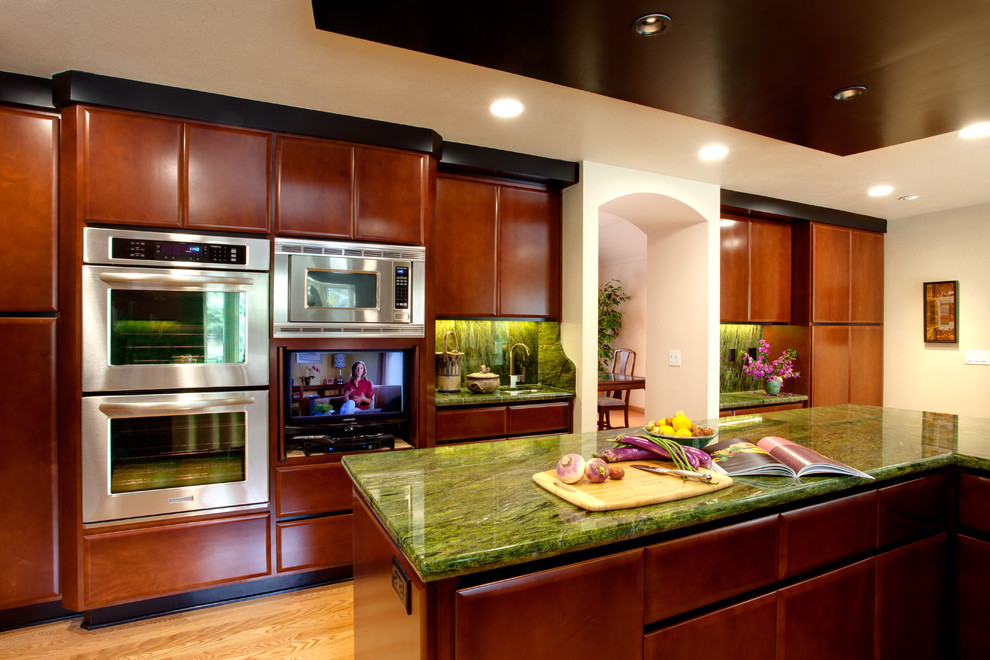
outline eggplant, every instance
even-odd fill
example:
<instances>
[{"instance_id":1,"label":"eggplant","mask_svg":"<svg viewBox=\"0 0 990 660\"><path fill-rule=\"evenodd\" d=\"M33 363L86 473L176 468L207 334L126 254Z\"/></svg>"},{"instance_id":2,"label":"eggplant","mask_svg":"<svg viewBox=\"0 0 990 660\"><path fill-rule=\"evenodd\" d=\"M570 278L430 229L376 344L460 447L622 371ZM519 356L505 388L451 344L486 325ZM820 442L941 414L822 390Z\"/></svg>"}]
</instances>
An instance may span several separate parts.
<instances>
[{"instance_id":1,"label":"eggplant","mask_svg":"<svg viewBox=\"0 0 990 660\"><path fill-rule=\"evenodd\" d=\"M609 463L623 461L642 460L647 459L656 458L656 453L650 450L640 448L631 446L615 446L593 455Z\"/></svg>"}]
</instances>

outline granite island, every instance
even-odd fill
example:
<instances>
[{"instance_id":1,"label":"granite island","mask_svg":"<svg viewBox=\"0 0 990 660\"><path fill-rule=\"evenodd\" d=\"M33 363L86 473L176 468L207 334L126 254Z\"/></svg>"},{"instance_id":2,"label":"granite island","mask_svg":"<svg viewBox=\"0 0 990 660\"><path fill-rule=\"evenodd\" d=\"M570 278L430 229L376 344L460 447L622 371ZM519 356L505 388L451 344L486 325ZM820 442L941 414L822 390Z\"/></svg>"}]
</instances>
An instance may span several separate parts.
<instances>
[{"instance_id":1,"label":"granite island","mask_svg":"<svg viewBox=\"0 0 990 660\"><path fill-rule=\"evenodd\" d=\"M354 482L355 657L467 658L553 656L581 657L592 645L561 646L549 627L607 631L607 648L621 658L679 657L673 649L690 649L699 635L745 650L739 657L800 657L806 650L828 658L833 638L842 640L841 657L873 657L875 645L883 657L902 648L907 637L893 633L907 615L929 614L940 622L909 638L910 648L945 648L950 622L943 619L946 602L963 597L947 573L950 532L955 530L956 483L963 477L974 479L976 502L989 491L979 473L990 468L990 421L911 411L848 405L735 417L719 433L756 440L765 435L782 435L869 473L873 480L852 477L782 478L737 478L733 487L688 500L602 513L585 512L534 485L532 474L551 468L562 453L589 455L608 446L616 431L558 436L349 457L343 461ZM990 546L974 531L977 556ZM810 616L818 623L811 629L799 623Z\"/></svg>"}]
</instances>

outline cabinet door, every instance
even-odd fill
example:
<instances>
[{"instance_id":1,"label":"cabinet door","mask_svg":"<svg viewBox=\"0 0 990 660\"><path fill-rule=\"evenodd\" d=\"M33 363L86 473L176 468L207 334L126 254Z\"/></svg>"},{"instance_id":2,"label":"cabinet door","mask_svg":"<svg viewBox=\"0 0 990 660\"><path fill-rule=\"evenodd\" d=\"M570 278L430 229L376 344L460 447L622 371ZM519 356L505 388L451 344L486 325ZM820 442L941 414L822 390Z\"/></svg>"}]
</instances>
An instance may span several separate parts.
<instances>
[{"instance_id":1,"label":"cabinet door","mask_svg":"<svg viewBox=\"0 0 990 660\"><path fill-rule=\"evenodd\" d=\"M56 255L58 207L57 187L59 119L52 115L0 107L0 206L3 210L4 241L0 249L0 279L4 284L0 289L0 311L51 312L56 310Z\"/></svg>"},{"instance_id":2,"label":"cabinet door","mask_svg":"<svg viewBox=\"0 0 990 660\"><path fill-rule=\"evenodd\" d=\"M437 410L436 415L436 442L448 442L479 438L504 437L506 432L506 406L493 406L452 410Z\"/></svg>"},{"instance_id":3,"label":"cabinet door","mask_svg":"<svg viewBox=\"0 0 990 660\"><path fill-rule=\"evenodd\" d=\"M326 463L280 467L276 468L276 516L280 518L293 516L310 515L350 510L352 482L341 463Z\"/></svg>"},{"instance_id":4,"label":"cabinet door","mask_svg":"<svg viewBox=\"0 0 990 660\"><path fill-rule=\"evenodd\" d=\"M933 658L946 657L949 646L946 631L948 604L946 534L942 534L878 555L876 568L877 642L879 650L878 658ZM907 621L924 621L923 625L912 626L909 634L906 625Z\"/></svg>"},{"instance_id":5,"label":"cabinet door","mask_svg":"<svg viewBox=\"0 0 990 660\"><path fill-rule=\"evenodd\" d=\"M791 309L791 236L789 223L754 220L749 223L749 295L750 301L749 322L789 322Z\"/></svg>"},{"instance_id":6,"label":"cabinet door","mask_svg":"<svg viewBox=\"0 0 990 660\"><path fill-rule=\"evenodd\" d=\"M5 505L0 508L0 527L7 536L0 546L0 610L57 599L59 591L57 567L56 534L58 515L56 474L57 456L55 409L55 338L56 320L52 318L0 318L0 346L4 346L4 373L10 376L3 379L0 388L0 417L3 421L3 431L0 435L0 492Z\"/></svg>"},{"instance_id":7,"label":"cabinet door","mask_svg":"<svg viewBox=\"0 0 990 660\"><path fill-rule=\"evenodd\" d=\"M644 660L662 660L703 657L706 653L699 650L701 647L724 650L725 655L733 660L767 660L775 657L776 594L768 594L735 605L717 610L647 634L644 639Z\"/></svg>"},{"instance_id":8,"label":"cabinet door","mask_svg":"<svg viewBox=\"0 0 990 660\"><path fill-rule=\"evenodd\" d=\"M83 174L81 203L84 221L171 227L182 226L182 214L180 188L181 183L183 124L178 121L99 109L83 108Z\"/></svg>"},{"instance_id":9,"label":"cabinet door","mask_svg":"<svg viewBox=\"0 0 990 660\"><path fill-rule=\"evenodd\" d=\"M349 565L352 560L352 517L349 513L280 523L276 523L277 557L277 571L282 572L331 568Z\"/></svg>"},{"instance_id":10,"label":"cabinet door","mask_svg":"<svg viewBox=\"0 0 990 660\"><path fill-rule=\"evenodd\" d=\"M199 229L267 232L269 226L271 177L271 134L262 132L193 124L186 124L187 162L186 166L187 226Z\"/></svg>"},{"instance_id":11,"label":"cabinet door","mask_svg":"<svg viewBox=\"0 0 990 660\"><path fill-rule=\"evenodd\" d=\"M856 323L883 323L883 271L884 263L883 254L884 238L883 233L859 231L851 231L851 322Z\"/></svg>"},{"instance_id":12,"label":"cabinet door","mask_svg":"<svg viewBox=\"0 0 990 660\"><path fill-rule=\"evenodd\" d=\"M879 406L883 406L883 326L850 326L849 331L850 338L849 359L850 378L849 389L849 403Z\"/></svg>"},{"instance_id":13,"label":"cabinet door","mask_svg":"<svg viewBox=\"0 0 990 660\"><path fill-rule=\"evenodd\" d=\"M777 658L811 660L841 658L845 660L874 658L875 574L875 559L871 558L777 591Z\"/></svg>"},{"instance_id":14,"label":"cabinet door","mask_svg":"<svg viewBox=\"0 0 990 660\"><path fill-rule=\"evenodd\" d=\"M819 323L848 323L850 319L850 230L826 225L814 224L812 228L812 295L813 299L812 322Z\"/></svg>"},{"instance_id":15,"label":"cabinet door","mask_svg":"<svg viewBox=\"0 0 990 660\"><path fill-rule=\"evenodd\" d=\"M639 549L457 591L454 598L454 657L476 660L502 660L515 657L540 658L597 659L605 657L635 660L643 655L643 571L642 550ZM602 634L601 643L594 643L588 636L591 626ZM594 601L608 606L596 607L589 600L588 593L595 594Z\"/></svg>"},{"instance_id":16,"label":"cabinet door","mask_svg":"<svg viewBox=\"0 0 990 660\"><path fill-rule=\"evenodd\" d=\"M478 181L439 176L437 180L436 230L431 237L431 260L434 270L435 312L437 316L493 316L496 311L496 210L498 186Z\"/></svg>"},{"instance_id":17,"label":"cabinet door","mask_svg":"<svg viewBox=\"0 0 990 660\"><path fill-rule=\"evenodd\" d=\"M515 188L502 186L499 195L498 207L499 241L498 252L499 264L498 279L499 283L498 312L499 316L560 317L560 218L559 195L548 191Z\"/></svg>"},{"instance_id":18,"label":"cabinet door","mask_svg":"<svg viewBox=\"0 0 990 660\"><path fill-rule=\"evenodd\" d=\"M722 218L720 222L720 317L722 322L747 322L749 318L749 221Z\"/></svg>"},{"instance_id":19,"label":"cabinet door","mask_svg":"<svg viewBox=\"0 0 990 660\"><path fill-rule=\"evenodd\" d=\"M986 622L986 602L987 594L990 590L990 543L962 535L956 537L955 560L956 573L955 578L956 597L955 610L955 636L957 643L957 658L980 658L990 646L990 628Z\"/></svg>"},{"instance_id":20,"label":"cabinet door","mask_svg":"<svg viewBox=\"0 0 990 660\"><path fill-rule=\"evenodd\" d=\"M393 243L423 245L426 211L430 197L429 157L422 154L359 146L355 148L355 197L354 238Z\"/></svg>"},{"instance_id":21,"label":"cabinet door","mask_svg":"<svg viewBox=\"0 0 990 660\"><path fill-rule=\"evenodd\" d=\"M353 170L354 148L350 145L325 140L279 137L277 141L276 230L278 234L324 238L351 238Z\"/></svg>"},{"instance_id":22,"label":"cabinet door","mask_svg":"<svg viewBox=\"0 0 990 660\"><path fill-rule=\"evenodd\" d=\"M812 330L812 371L811 404L815 406L822 406L849 403L850 371L849 326L814 326Z\"/></svg>"},{"instance_id":23,"label":"cabinet door","mask_svg":"<svg viewBox=\"0 0 990 660\"><path fill-rule=\"evenodd\" d=\"M543 433L564 433L569 432L571 415L570 411L571 407L570 402L549 403L509 406L507 411L506 434L511 435L517 435Z\"/></svg>"}]
</instances>

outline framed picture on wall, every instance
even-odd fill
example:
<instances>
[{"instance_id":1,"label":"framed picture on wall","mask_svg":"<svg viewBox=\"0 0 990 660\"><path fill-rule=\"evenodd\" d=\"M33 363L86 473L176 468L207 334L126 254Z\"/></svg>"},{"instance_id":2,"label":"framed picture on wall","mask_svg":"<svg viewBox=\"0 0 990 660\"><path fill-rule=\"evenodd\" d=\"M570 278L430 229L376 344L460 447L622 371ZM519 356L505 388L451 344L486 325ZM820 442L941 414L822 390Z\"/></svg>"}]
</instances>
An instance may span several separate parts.
<instances>
[{"instance_id":1,"label":"framed picture on wall","mask_svg":"<svg viewBox=\"0 0 990 660\"><path fill-rule=\"evenodd\" d=\"M929 343L957 343L958 339L957 309L958 305L957 289L958 281L946 281L942 282L924 282L924 342Z\"/></svg>"}]
</instances>

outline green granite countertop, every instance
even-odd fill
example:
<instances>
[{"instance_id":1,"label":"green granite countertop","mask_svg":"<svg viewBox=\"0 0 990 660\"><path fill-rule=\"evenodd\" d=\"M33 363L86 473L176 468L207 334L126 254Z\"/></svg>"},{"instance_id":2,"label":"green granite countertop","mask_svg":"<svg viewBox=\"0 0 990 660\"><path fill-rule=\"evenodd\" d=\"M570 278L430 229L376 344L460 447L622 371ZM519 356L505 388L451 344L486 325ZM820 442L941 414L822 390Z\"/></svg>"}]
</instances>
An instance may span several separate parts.
<instances>
[{"instance_id":1,"label":"green granite countertop","mask_svg":"<svg viewBox=\"0 0 990 660\"><path fill-rule=\"evenodd\" d=\"M775 477L737 477L732 487L690 499L610 512L588 512L550 494L532 481L533 474L553 468L561 454L575 452L587 457L611 444L607 441L622 432L610 431L460 445L401 452L372 453L346 456L342 461L358 488L424 581L433 581L549 557L776 506L869 483L858 477L814 477L797 480ZM990 469L990 419L962 418L951 415L866 406L843 405L722 418L718 432L755 440L770 434L786 437L867 472L880 481L955 463L981 469Z\"/></svg>"},{"instance_id":2,"label":"green granite countertop","mask_svg":"<svg viewBox=\"0 0 990 660\"><path fill-rule=\"evenodd\" d=\"M771 396L761 391L754 391L726 392L720 393L720 410L725 410L765 406L773 406L804 402L808 400L808 396L799 394L792 394L782 393L778 395Z\"/></svg>"},{"instance_id":3,"label":"green granite countertop","mask_svg":"<svg viewBox=\"0 0 990 660\"><path fill-rule=\"evenodd\" d=\"M491 393L485 394L472 392L464 388L455 393L436 392L435 404L437 408L469 405L492 404L501 404L550 400L568 399L575 397L575 391L563 388L540 385L528 385L522 384L512 390L502 387Z\"/></svg>"}]
</instances>

